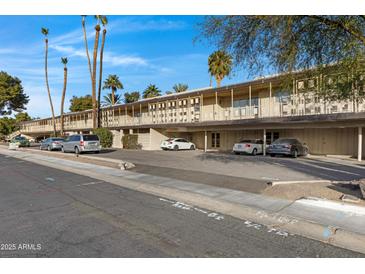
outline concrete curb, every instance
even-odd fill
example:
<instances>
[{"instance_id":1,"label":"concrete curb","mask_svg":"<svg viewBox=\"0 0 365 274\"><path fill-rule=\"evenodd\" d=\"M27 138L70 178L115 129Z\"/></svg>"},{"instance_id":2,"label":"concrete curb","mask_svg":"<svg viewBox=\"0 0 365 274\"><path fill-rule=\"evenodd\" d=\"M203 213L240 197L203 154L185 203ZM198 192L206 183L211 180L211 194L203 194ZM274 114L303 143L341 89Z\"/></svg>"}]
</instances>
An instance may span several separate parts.
<instances>
[{"instance_id":1,"label":"concrete curb","mask_svg":"<svg viewBox=\"0 0 365 274\"><path fill-rule=\"evenodd\" d=\"M327 180L293 180L291 181L273 181L266 183L270 186L280 185L297 184L301 184L308 183L306 184L313 183L330 183L333 181Z\"/></svg>"},{"instance_id":2,"label":"concrete curb","mask_svg":"<svg viewBox=\"0 0 365 274\"><path fill-rule=\"evenodd\" d=\"M30 159L19 155L15 155L9 151L5 151L4 154L17 158L50 167L108 182L125 188L150 194L159 197L170 199L215 211L241 219L264 225L271 229L285 231L290 233L299 235L336 246L365 254L365 234L355 233L341 229L337 227L329 227L307 220L300 219L287 215L283 215L277 212L273 212L265 211L261 209L232 202L224 201L220 199L169 187L156 185L130 180L123 178L97 173L90 170L84 170L73 168L65 167L46 161Z\"/></svg>"},{"instance_id":3,"label":"concrete curb","mask_svg":"<svg viewBox=\"0 0 365 274\"><path fill-rule=\"evenodd\" d=\"M114 159L102 157L95 157L84 155L80 155L76 158L85 159L89 159L95 161L108 162L112 163L117 164L120 169L122 170L126 170L134 168L136 166L132 163L127 161ZM20 151L25 151L30 153L42 155L43 154L47 154L52 157L70 160L76 161L78 160L74 157L63 154L62 155L67 157L65 158L57 157L58 155L54 152L42 150L36 150L22 147L15 150Z\"/></svg>"}]
</instances>

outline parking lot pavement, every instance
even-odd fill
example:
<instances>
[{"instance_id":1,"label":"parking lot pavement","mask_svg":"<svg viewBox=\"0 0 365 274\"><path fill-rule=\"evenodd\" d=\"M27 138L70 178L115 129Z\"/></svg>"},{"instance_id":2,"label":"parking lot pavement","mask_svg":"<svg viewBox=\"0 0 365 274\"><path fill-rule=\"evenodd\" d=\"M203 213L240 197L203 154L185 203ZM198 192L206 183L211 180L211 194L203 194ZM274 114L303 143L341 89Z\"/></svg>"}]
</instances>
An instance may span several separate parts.
<instances>
[{"instance_id":1,"label":"parking lot pavement","mask_svg":"<svg viewBox=\"0 0 365 274\"><path fill-rule=\"evenodd\" d=\"M263 182L279 180L313 180L317 179L330 180L351 180L365 178L365 171L364 167L355 165L351 166L338 163L331 163L309 158L299 158L295 159L286 157L277 157L273 158L268 156L235 155L227 153L219 153L211 152L205 153L201 151L154 151L132 150L117 150L108 150L94 157L107 157L129 161L137 164L136 171L157 174L161 176L190 176L189 180L196 178L206 178L206 180L214 180L214 176L219 180L223 180L224 176L229 176L231 180L239 178L251 179L252 184L259 181Z\"/></svg>"},{"instance_id":2,"label":"parking lot pavement","mask_svg":"<svg viewBox=\"0 0 365 274\"><path fill-rule=\"evenodd\" d=\"M283 232L277 229L271 229L249 221L241 220L202 208L197 208L167 199L131 190L87 177L39 165L0 154L0 257L361 257L365 255L332 246L328 244Z\"/></svg>"}]
</instances>

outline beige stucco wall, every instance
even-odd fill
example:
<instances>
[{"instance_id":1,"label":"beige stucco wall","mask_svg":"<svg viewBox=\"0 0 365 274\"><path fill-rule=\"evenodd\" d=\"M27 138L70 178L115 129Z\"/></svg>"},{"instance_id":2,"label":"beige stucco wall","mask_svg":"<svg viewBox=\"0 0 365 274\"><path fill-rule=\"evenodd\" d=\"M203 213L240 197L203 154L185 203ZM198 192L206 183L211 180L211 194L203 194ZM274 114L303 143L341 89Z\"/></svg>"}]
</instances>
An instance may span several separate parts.
<instances>
[{"instance_id":1,"label":"beige stucco wall","mask_svg":"<svg viewBox=\"0 0 365 274\"><path fill-rule=\"evenodd\" d=\"M123 135L123 131L117 130L111 130L111 131L113 135L113 142L112 147L115 148L121 148L123 147L121 139Z\"/></svg>"},{"instance_id":2,"label":"beige stucco wall","mask_svg":"<svg viewBox=\"0 0 365 274\"><path fill-rule=\"evenodd\" d=\"M168 137L168 133L167 133L163 130L152 129L151 127L150 132L150 145L149 149L152 150L158 150L160 149L160 145L162 141L167 139Z\"/></svg>"}]
</instances>

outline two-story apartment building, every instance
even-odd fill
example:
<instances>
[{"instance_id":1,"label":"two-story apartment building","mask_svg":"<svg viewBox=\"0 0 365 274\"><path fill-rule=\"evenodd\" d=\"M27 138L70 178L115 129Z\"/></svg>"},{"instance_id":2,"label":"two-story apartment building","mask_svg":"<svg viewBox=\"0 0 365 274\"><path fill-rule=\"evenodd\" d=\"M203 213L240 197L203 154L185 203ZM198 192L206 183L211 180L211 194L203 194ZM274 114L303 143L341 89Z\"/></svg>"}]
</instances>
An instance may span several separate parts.
<instances>
[{"instance_id":1,"label":"two-story apartment building","mask_svg":"<svg viewBox=\"0 0 365 274\"><path fill-rule=\"evenodd\" d=\"M169 137L184 137L194 142L199 149L228 151L232 149L233 144L241 139L258 138L271 142L278 138L285 137L295 137L308 145L311 154L323 154L348 155L356 157L360 160L364 152L362 129L365 123L365 104L351 101L333 102L327 102L316 96L315 90L320 88L318 82L323 81L330 81L330 77L297 78L290 89L283 90L281 83L283 77L279 76L262 78L242 83L215 88L210 87L182 92L148 99L144 99L134 103L116 105L102 108L102 126L111 129L114 135L114 147L122 147L121 136L128 134L137 134L142 149L151 150L159 149L160 142ZM68 134L76 132L92 132L92 112L86 111L65 114L65 130ZM52 118L24 122L21 126L21 133L37 137L46 136L52 134ZM60 116L56 120L58 131L60 126Z\"/></svg>"}]
</instances>

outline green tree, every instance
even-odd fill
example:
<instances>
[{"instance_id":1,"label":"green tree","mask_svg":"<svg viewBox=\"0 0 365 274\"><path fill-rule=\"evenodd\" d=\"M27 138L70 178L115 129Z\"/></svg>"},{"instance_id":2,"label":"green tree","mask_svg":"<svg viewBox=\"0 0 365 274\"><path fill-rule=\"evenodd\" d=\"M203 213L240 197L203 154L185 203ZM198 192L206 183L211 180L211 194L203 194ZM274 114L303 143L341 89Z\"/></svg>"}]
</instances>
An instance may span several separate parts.
<instances>
[{"instance_id":1,"label":"green tree","mask_svg":"<svg viewBox=\"0 0 365 274\"><path fill-rule=\"evenodd\" d=\"M21 111L26 109L25 105L29 102L29 98L24 92L20 79L16 77L13 77L5 72L0 71L0 115L10 115L14 111Z\"/></svg>"},{"instance_id":2,"label":"green tree","mask_svg":"<svg viewBox=\"0 0 365 274\"><path fill-rule=\"evenodd\" d=\"M224 77L229 75L232 69L232 60L231 56L224 51L220 50L214 52L209 56L208 61L208 70L210 74L210 75L215 77L217 83L217 87L221 87L221 81L222 81Z\"/></svg>"},{"instance_id":3,"label":"green tree","mask_svg":"<svg viewBox=\"0 0 365 274\"><path fill-rule=\"evenodd\" d=\"M45 39L45 77L46 85L49 101L49 102L51 109L52 118L53 132L54 136L56 136L56 126L54 110L49 84L48 79L48 39L49 29L45 28L41 28L41 33L44 35Z\"/></svg>"},{"instance_id":4,"label":"green tree","mask_svg":"<svg viewBox=\"0 0 365 274\"><path fill-rule=\"evenodd\" d=\"M71 100L70 101L70 108L69 108L71 112L75 112L87 110L92 109L93 106L92 101L92 97L91 95L87 95L85 96L81 96L79 97L73 96Z\"/></svg>"},{"instance_id":5,"label":"green tree","mask_svg":"<svg viewBox=\"0 0 365 274\"><path fill-rule=\"evenodd\" d=\"M101 125L100 105L101 97L101 87L102 83L103 63L103 57L105 42L107 30L106 31L106 26L108 22L108 20L106 16L102 16L101 18L101 22L103 26L103 32L101 46L100 51L100 55L99 74L98 93L97 102L98 100L97 109L97 118L98 116L97 124L98 129Z\"/></svg>"},{"instance_id":6,"label":"green tree","mask_svg":"<svg viewBox=\"0 0 365 274\"><path fill-rule=\"evenodd\" d=\"M103 105L106 106L111 106L116 104L120 104L121 102L122 96L119 94L114 94L114 95L111 93L106 94L108 95L103 96L104 102L103 100Z\"/></svg>"},{"instance_id":7,"label":"green tree","mask_svg":"<svg viewBox=\"0 0 365 274\"><path fill-rule=\"evenodd\" d=\"M161 91L156 87L156 85L151 84L144 90L143 94L143 98L149 98L156 97L161 95Z\"/></svg>"},{"instance_id":8,"label":"green tree","mask_svg":"<svg viewBox=\"0 0 365 274\"><path fill-rule=\"evenodd\" d=\"M1 117L3 118L0 118L0 140L5 139L5 137L15 131L16 127L16 123L14 118L5 117Z\"/></svg>"},{"instance_id":9,"label":"green tree","mask_svg":"<svg viewBox=\"0 0 365 274\"><path fill-rule=\"evenodd\" d=\"M124 93L124 102L126 103L130 103L137 102L140 98L140 93L137 91L133 92L127 93L129 92Z\"/></svg>"},{"instance_id":10,"label":"green tree","mask_svg":"<svg viewBox=\"0 0 365 274\"><path fill-rule=\"evenodd\" d=\"M98 128L93 131L94 134L98 135L99 139L100 139L100 143L103 148L108 148L112 146L113 142L113 135L111 131L109 129L105 128Z\"/></svg>"},{"instance_id":11,"label":"green tree","mask_svg":"<svg viewBox=\"0 0 365 274\"><path fill-rule=\"evenodd\" d=\"M123 86L119 79L120 78L116 75L109 75L107 79L104 82L103 90L104 89L111 89L112 93L111 97L110 97L112 101L111 102L112 106L113 105L117 102L114 101L114 98L116 98L116 94L117 89L123 89Z\"/></svg>"},{"instance_id":12,"label":"green tree","mask_svg":"<svg viewBox=\"0 0 365 274\"><path fill-rule=\"evenodd\" d=\"M20 112L16 114L15 117L15 122L18 123L26 121L29 121L33 119L27 112Z\"/></svg>"},{"instance_id":13,"label":"green tree","mask_svg":"<svg viewBox=\"0 0 365 274\"><path fill-rule=\"evenodd\" d=\"M358 72L364 70L365 26L365 16L339 16L335 15L325 16L309 15L311 16L208 16L200 26L201 32L201 37L206 38L220 48L224 49L233 56L236 66L245 67L253 74L260 74L269 72L284 73L287 83L291 83L295 72L299 70L303 73L319 75L329 70L328 65L335 64L336 70L345 74L346 81L335 79L336 88L327 88L323 85L319 90L321 96L330 100L352 99L354 95L352 90L349 86L356 87L361 79Z\"/></svg>"},{"instance_id":14,"label":"green tree","mask_svg":"<svg viewBox=\"0 0 365 274\"><path fill-rule=\"evenodd\" d=\"M188 85L180 83L177 84L176 83L173 87L173 90L177 93L186 91L187 89L188 91Z\"/></svg>"},{"instance_id":15,"label":"green tree","mask_svg":"<svg viewBox=\"0 0 365 274\"><path fill-rule=\"evenodd\" d=\"M62 96L61 101L61 107L60 114L61 124L60 133L62 137L64 133L64 102L66 93L67 81L67 71L68 73L67 67L68 59L64 57L62 57L61 60L61 62L64 66L64 80Z\"/></svg>"}]
</instances>

